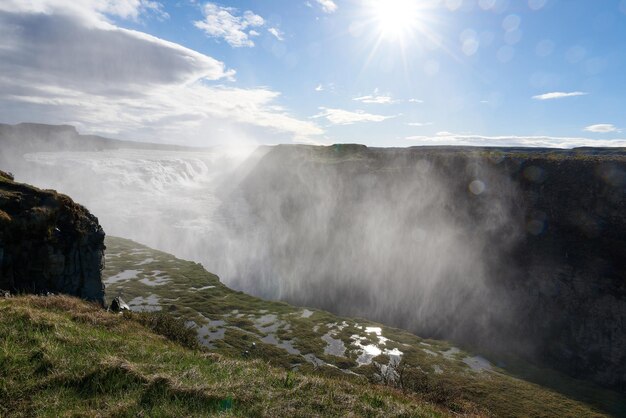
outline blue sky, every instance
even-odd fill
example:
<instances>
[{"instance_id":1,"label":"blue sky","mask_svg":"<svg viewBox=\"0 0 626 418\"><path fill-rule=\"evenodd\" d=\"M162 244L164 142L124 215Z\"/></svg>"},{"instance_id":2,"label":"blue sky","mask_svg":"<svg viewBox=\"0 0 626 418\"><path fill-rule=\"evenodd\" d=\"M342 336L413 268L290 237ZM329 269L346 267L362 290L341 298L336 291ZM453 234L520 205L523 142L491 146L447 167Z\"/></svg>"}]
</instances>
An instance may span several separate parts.
<instances>
[{"instance_id":1,"label":"blue sky","mask_svg":"<svg viewBox=\"0 0 626 418\"><path fill-rule=\"evenodd\" d=\"M376 146L405 146L427 144L522 145L535 146L626 145L626 97L626 0L302 0L260 1L44 0L27 2L0 0L0 27L5 27L0 46L0 110L5 122L34 121L75 124L82 131L133 139L206 145L241 142L262 143L295 142L318 143L355 142Z\"/></svg>"}]
</instances>

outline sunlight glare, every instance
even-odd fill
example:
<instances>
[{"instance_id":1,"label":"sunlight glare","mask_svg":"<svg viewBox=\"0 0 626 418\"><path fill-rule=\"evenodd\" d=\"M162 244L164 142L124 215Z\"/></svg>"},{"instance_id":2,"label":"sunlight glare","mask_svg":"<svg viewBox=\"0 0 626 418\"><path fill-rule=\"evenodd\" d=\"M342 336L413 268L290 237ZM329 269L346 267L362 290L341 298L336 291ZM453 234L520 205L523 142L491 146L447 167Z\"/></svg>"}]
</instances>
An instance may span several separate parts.
<instances>
[{"instance_id":1,"label":"sunlight glare","mask_svg":"<svg viewBox=\"0 0 626 418\"><path fill-rule=\"evenodd\" d=\"M414 0L372 0L371 5L374 18L383 37L392 40L398 40L418 28L420 17L419 2Z\"/></svg>"}]
</instances>

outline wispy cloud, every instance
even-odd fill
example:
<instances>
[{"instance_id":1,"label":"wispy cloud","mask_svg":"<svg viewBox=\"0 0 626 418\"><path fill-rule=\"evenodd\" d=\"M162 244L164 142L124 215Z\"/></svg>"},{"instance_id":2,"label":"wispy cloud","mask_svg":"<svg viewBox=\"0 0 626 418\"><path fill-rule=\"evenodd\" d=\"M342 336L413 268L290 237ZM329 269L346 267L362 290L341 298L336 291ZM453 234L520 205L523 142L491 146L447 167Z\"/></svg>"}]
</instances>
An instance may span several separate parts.
<instances>
[{"instance_id":1,"label":"wispy cloud","mask_svg":"<svg viewBox=\"0 0 626 418\"><path fill-rule=\"evenodd\" d=\"M409 126L418 127L430 126L434 124L431 122L410 122L406 124Z\"/></svg>"},{"instance_id":2,"label":"wispy cloud","mask_svg":"<svg viewBox=\"0 0 626 418\"><path fill-rule=\"evenodd\" d=\"M577 91L572 92L551 92L531 97L536 100L549 100L565 98L571 97L582 96L586 95L589 93Z\"/></svg>"},{"instance_id":3,"label":"wispy cloud","mask_svg":"<svg viewBox=\"0 0 626 418\"><path fill-rule=\"evenodd\" d=\"M108 25L108 17L115 17L128 20L139 21L140 16L145 17L151 15L155 16L159 19L166 19L170 17L160 2L153 0L109 0L105 1L99 0L40 0L34 1L12 0L2 0L0 4L0 11L15 13L38 13L46 15L55 14L69 15L80 18L84 25L104 27Z\"/></svg>"},{"instance_id":4,"label":"wispy cloud","mask_svg":"<svg viewBox=\"0 0 626 418\"><path fill-rule=\"evenodd\" d=\"M256 44L249 38L259 33L251 29L261 27L265 25L265 20L260 16L250 11L245 11L242 15L238 15L238 10L230 7L223 7L213 3L206 3L203 8L204 20L194 22L195 26L203 31L210 37L218 39L224 39L227 43L233 47L252 47Z\"/></svg>"},{"instance_id":5,"label":"wispy cloud","mask_svg":"<svg viewBox=\"0 0 626 418\"><path fill-rule=\"evenodd\" d=\"M337 4L332 0L316 0L316 1L321 8L323 12L330 14L335 12L338 8Z\"/></svg>"},{"instance_id":6,"label":"wispy cloud","mask_svg":"<svg viewBox=\"0 0 626 418\"><path fill-rule=\"evenodd\" d=\"M352 100L361 102L367 104L391 104L395 102L392 98L391 96L379 95L374 94L376 95L369 95L353 98L355 99Z\"/></svg>"},{"instance_id":7,"label":"wispy cloud","mask_svg":"<svg viewBox=\"0 0 626 418\"><path fill-rule=\"evenodd\" d=\"M315 91L320 92L325 91L329 91L331 92L335 91L335 85L334 83L330 83L324 84L320 83L315 87Z\"/></svg>"},{"instance_id":8,"label":"wispy cloud","mask_svg":"<svg viewBox=\"0 0 626 418\"><path fill-rule=\"evenodd\" d=\"M626 139L598 140L589 138L575 137L528 136L489 136L462 134L457 134L446 132L441 132L434 136L411 136L404 138L413 142L417 145L433 145L480 146L512 147L510 146L553 148L571 148L587 146L598 147L626 147Z\"/></svg>"},{"instance_id":9,"label":"wispy cloud","mask_svg":"<svg viewBox=\"0 0 626 418\"><path fill-rule=\"evenodd\" d=\"M596 133L609 133L620 132L622 131L614 126L615 125L609 124L594 124L596 125L591 125L584 128L584 131Z\"/></svg>"},{"instance_id":10,"label":"wispy cloud","mask_svg":"<svg viewBox=\"0 0 626 418\"><path fill-rule=\"evenodd\" d=\"M369 104L377 104L384 105L404 102L411 103L423 103L423 101L419 99L414 98L404 99L395 99L389 94L380 94L378 88L376 88L373 93L373 94L361 96L353 98L354 101L358 101L362 103Z\"/></svg>"},{"instance_id":11,"label":"wispy cloud","mask_svg":"<svg viewBox=\"0 0 626 418\"><path fill-rule=\"evenodd\" d=\"M280 41L284 41L284 32L283 32L277 28L273 27L272 27L268 29L268 32Z\"/></svg>"},{"instance_id":12,"label":"wispy cloud","mask_svg":"<svg viewBox=\"0 0 626 418\"><path fill-rule=\"evenodd\" d=\"M0 74L7 78L16 78L11 87L12 91L42 84L96 93L100 93L141 90L145 85L159 85L181 83L202 79L212 80L233 79L235 72L226 68L224 63L204 54L141 32L121 28L102 21L102 27L86 26L82 15L67 15L54 13L42 14L36 9L31 12L15 13L0 12L0 27L11 27L16 30L3 32L3 48L0 48Z\"/></svg>"},{"instance_id":13,"label":"wispy cloud","mask_svg":"<svg viewBox=\"0 0 626 418\"><path fill-rule=\"evenodd\" d=\"M221 132L230 131L232 140L243 137L263 142L313 138L325 132L312 121L299 119L279 105L280 93L268 88L238 88L231 85L213 85L209 82L226 83L234 79L234 70L227 68L224 63L201 53L138 31L124 29L110 23L98 8L90 10L81 2L66 0L46 0L46 7L26 7L33 2L16 2L16 9L6 10L6 3L0 2L0 29L9 27L15 30L4 31L0 51L0 112L4 122L38 121L44 123L68 123L76 125L83 131L112 133L126 138L204 145L229 141ZM134 17L132 10L122 9L115 16ZM80 5L79 9L68 12L69 8L55 7L60 4Z\"/></svg>"},{"instance_id":14,"label":"wispy cloud","mask_svg":"<svg viewBox=\"0 0 626 418\"><path fill-rule=\"evenodd\" d=\"M321 112L312 118L326 118L330 123L338 125L347 125L362 122L379 122L396 117L397 115L386 116L384 115L372 114L359 110L353 112L341 109L328 108L324 107L320 107Z\"/></svg>"}]
</instances>

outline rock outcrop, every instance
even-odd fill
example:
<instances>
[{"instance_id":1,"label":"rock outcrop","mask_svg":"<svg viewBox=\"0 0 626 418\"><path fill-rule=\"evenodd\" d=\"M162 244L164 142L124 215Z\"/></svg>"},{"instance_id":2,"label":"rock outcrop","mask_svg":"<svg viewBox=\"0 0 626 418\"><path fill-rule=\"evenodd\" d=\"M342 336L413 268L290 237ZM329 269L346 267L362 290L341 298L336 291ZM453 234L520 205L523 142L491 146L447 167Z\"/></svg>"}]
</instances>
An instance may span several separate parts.
<instances>
[{"instance_id":1,"label":"rock outcrop","mask_svg":"<svg viewBox=\"0 0 626 418\"><path fill-rule=\"evenodd\" d=\"M104 304L104 287L101 277L104 259L104 232L95 216L66 196L51 190L41 190L31 186L15 182L11 175L0 171L0 289L21 293L43 293L48 292L69 294Z\"/></svg>"}]
</instances>

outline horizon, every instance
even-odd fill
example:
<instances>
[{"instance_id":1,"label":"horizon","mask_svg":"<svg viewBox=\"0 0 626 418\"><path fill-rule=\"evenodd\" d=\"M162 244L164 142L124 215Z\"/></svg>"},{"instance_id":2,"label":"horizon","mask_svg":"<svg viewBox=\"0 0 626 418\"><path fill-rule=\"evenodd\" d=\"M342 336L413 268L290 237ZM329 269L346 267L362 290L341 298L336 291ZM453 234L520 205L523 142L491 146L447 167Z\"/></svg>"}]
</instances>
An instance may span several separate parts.
<instances>
[{"instance_id":1,"label":"horizon","mask_svg":"<svg viewBox=\"0 0 626 418\"><path fill-rule=\"evenodd\" d=\"M517 150L556 151L570 152L587 149L615 150L621 152L626 146L605 146L584 145L567 148L547 147L541 147L525 145L502 146L500 145L468 145L462 144L458 145L452 144L425 144L402 146L387 146L367 145L362 143L352 142L343 142L323 144L299 143L298 142L286 143L247 144L243 145L237 143L230 145L191 145L179 144L172 142L152 142L137 140L130 138L119 138L80 132L74 125L60 124L58 125L33 122L20 122L15 124L8 124L0 123L0 125L15 127L22 125L31 125L49 127L71 128L76 132L78 136L95 136L108 141L118 141L124 143L130 143L149 146L174 147L173 151L187 152L187 148L196 151L207 151L214 150L218 148L241 148L250 150L261 147L294 146L319 147L352 146L361 146L366 148L387 150L420 148L429 149L476 150L501 150L509 152Z\"/></svg>"},{"instance_id":2,"label":"horizon","mask_svg":"<svg viewBox=\"0 0 626 418\"><path fill-rule=\"evenodd\" d=\"M542 148L625 147L626 86L621 82L626 63L626 0L590 4L582 0L532 0L516 2L505 0L404 0L382 1L328 0L257 2L250 1L42 0L27 2L0 0L0 69L0 107L3 123L14 124L25 122L75 126L80 133L134 141L200 147L220 145L270 145L300 143L322 145L352 143L381 148L421 146L537 147Z\"/></svg>"}]
</instances>

